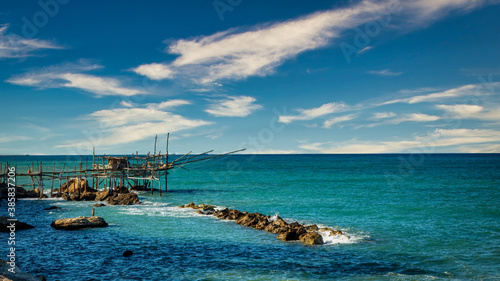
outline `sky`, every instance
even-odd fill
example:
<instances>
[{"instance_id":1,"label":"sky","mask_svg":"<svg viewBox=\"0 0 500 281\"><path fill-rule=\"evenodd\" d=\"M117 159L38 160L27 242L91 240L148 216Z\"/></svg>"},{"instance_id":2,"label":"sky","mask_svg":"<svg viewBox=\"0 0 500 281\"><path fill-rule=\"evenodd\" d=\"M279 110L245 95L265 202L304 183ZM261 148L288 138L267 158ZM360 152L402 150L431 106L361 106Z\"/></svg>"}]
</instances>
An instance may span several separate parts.
<instances>
[{"instance_id":1,"label":"sky","mask_svg":"<svg viewBox=\"0 0 500 281\"><path fill-rule=\"evenodd\" d=\"M170 133L169 153L214 151L219 153L244 148L250 153L272 154L361 153L500 153L500 0L457 0L299 1L223 0L149 1L5 0L0 3L0 154L89 155L94 147L98 154L152 153L156 134L158 138L158 150L165 151L167 133Z\"/></svg>"}]
</instances>

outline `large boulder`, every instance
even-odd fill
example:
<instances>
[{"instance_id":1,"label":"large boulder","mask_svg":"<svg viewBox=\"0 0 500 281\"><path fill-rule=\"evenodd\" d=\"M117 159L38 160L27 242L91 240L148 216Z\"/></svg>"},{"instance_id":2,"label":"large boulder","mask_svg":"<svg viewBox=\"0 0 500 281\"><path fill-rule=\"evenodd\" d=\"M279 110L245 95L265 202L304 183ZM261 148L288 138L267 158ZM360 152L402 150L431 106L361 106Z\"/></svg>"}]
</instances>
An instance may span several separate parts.
<instances>
[{"instance_id":1,"label":"large boulder","mask_svg":"<svg viewBox=\"0 0 500 281\"><path fill-rule=\"evenodd\" d=\"M108 223L101 217L78 217L76 218L72 218L60 219L52 222L51 227L58 229L71 230L86 228L107 227Z\"/></svg>"},{"instance_id":2,"label":"large boulder","mask_svg":"<svg viewBox=\"0 0 500 281\"><path fill-rule=\"evenodd\" d=\"M125 193L127 194L122 194L115 196L111 197L108 202L109 205L125 205L140 204L137 194L133 193Z\"/></svg>"},{"instance_id":3,"label":"large boulder","mask_svg":"<svg viewBox=\"0 0 500 281\"><path fill-rule=\"evenodd\" d=\"M98 191L90 187L87 180L82 178L83 179L77 180L79 179L71 179L61 185L61 186L57 191L60 193L77 193L92 192L96 192Z\"/></svg>"},{"instance_id":4,"label":"large boulder","mask_svg":"<svg viewBox=\"0 0 500 281\"><path fill-rule=\"evenodd\" d=\"M104 191L100 191L96 193L95 201L103 201L108 200L109 197L113 194L112 190L108 190L110 189Z\"/></svg>"},{"instance_id":5,"label":"large boulder","mask_svg":"<svg viewBox=\"0 0 500 281\"><path fill-rule=\"evenodd\" d=\"M14 229L15 231L20 230L22 230L34 228L34 226L28 224L23 222L17 221L10 221L11 218L7 216L0 216L0 232L10 232ZM13 228L11 227L14 226Z\"/></svg>"},{"instance_id":6,"label":"large boulder","mask_svg":"<svg viewBox=\"0 0 500 281\"><path fill-rule=\"evenodd\" d=\"M299 240L303 243L309 245L316 245L323 244L324 242L322 236L316 232L308 232L304 234L302 234L299 238Z\"/></svg>"},{"instance_id":7,"label":"large boulder","mask_svg":"<svg viewBox=\"0 0 500 281\"><path fill-rule=\"evenodd\" d=\"M0 272L3 274L0 276L0 280L4 281L10 281L8 280L17 281L46 281L46 279L43 275L34 276L30 274L21 271L15 264L11 265L10 261L5 261L7 260L0 259Z\"/></svg>"},{"instance_id":8,"label":"large boulder","mask_svg":"<svg viewBox=\"0 0 500 281\"><path fill-rule=\"evenodd\" d=\"M97 193L95 192L84 192L84 193L80 195L79 199L82 201L95 201L96 196L97 198Z\"/></svg>"}]
</instances>

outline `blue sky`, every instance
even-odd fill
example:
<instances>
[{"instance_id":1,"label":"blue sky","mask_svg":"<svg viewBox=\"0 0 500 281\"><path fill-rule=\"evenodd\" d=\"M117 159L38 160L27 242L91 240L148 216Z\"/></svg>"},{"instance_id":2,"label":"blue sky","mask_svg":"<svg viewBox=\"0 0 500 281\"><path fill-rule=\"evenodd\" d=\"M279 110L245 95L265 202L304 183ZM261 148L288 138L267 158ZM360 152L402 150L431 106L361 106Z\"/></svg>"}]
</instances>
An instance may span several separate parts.
<instances>
[{"instance_id":1,"label":"blue sky","mask_svg":"<svg viewBox=\"0 0 500 281\"><path fill-rule=\"evenodd\" d=\"M267 1L230 0L200 1L93 1L59 0L21 1L7 0L0 3L0 92L2 103L0 130L0 154L91 154L93 146L99 154L151 152L155 134L159 137L159 149L164 148L167 131L171 133L170 151L180 153L191 150L201 152L212 149L216 152L247 148L249 153L397 153L500 152L500 35L500 1L475 0L353 1Z\"/></svg>"}]
</instances>

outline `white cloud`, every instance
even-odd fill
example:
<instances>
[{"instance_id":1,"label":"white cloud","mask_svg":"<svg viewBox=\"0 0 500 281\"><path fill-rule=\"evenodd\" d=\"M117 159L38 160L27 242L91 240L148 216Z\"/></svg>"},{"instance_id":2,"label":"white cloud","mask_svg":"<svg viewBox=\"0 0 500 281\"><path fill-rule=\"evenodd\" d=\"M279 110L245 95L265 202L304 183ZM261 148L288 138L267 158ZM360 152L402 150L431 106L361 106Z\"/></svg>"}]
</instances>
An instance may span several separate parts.
<instances>
[{"instance_id":1,"label":"white cloud","mask_svg":"<svg viewBox=\"0 0 500 281\"><path fill-rule=\"evenodd\" d=\"M165 103L157 104L147 104L146 107L122 108L96 111L89 115L88 118L98 123L102 137L60 145L56 147L76 147L109 146L133 142L152 137L159 134L173 133L179 131L191 129L211 124L211 122L200 120L190 119L167 111L161 110L162 104L165 108ZM173 100L172 104L176 103L180 106L180 102Z\"/></svg>"},{"instance_id":2,"label":"white cloud","mask_svg":"<svg viewBox=\"0 0 500 281\"><path fill-rule=\"evenodd\" d=\"M21 136L3 135L5 136L0 136L0 143L7 143L17 141L21 141L32 140L32 138L31 137Z\"/></svg>"},{"instance_id":3,"label":"white cloud","mask_svg":"<svg viewBox=\"0 0 500 281\"><path fill-rule=\"evenodd\" d=\"M171 100L159 103L160 104L148 104L148 107L160 109L169 109L180 106L184 105L188 105L192 103L191 102L186 100L174 99L176 100Z\"/></svg>"},{"instance_id":4,"label":"white cloud","mask_svg":"<svg viewBox=\"0 0 500 281\"><path fill-rule=\"evenodd\" d=\"M391 100L379 105L384 105L398 103L406 103L411 104L425 102L432 102L447 99L451 99L459 97L468 96L479 96L494 92L493 89L497 88L500 84L499 82L492 82L488 83L476 84L471 84L462 86L439 92L423 95L419 95L408 98Z\"/></svg>"},{"instance_id":5,"label":"white cloud","mask_svg":"<svg viewBox=\"0 0 500 281\"><path fill-rule=\"evenodd\" d=\"M324 128L329 128L334 125L354 119L356 116L352 114L348 115L345 115L332 118L325 121L323 125Z\"/></svg>"},{"instance_id":6,"label":"white cloud","mask_svg":"<svg viewBox=\"0 0 500 281\"><path fill-rule=\"evenodd\" d=\"M217 117L245 117L249 115L255 111L262 108L262 106L253 103L257 100L255 98L248 96L228 96L227 98L219 100L214 101L205 111L208 113Z\"/></svg>"},{"instance_id":7,"label":"white cloud","mask_svg":"<svg viewBox=\"0 0 500 281\"><path fill-rule=\"evenodd\" d=\"M490 150L498 149L500 140L500 131L484 129L436 129L423 136L416 136L410 139L406 139L395 141L361 141L354 139L345 142L337 143L327 142L323 143L303 144L300 148L322 153L339 153L343 154L356 153L399 153L403 152L426 153L432 153L436 151L436 148L459 146L462 151L468 150L468 152L480 149L476 146L480 144L482 148L486 148L490 147Z\"/></svg>"},{"instance_id":8,"label":"white cloud","mask_svg":"<svg viewBox=\"0 0 500 281\"><path fill-rule=\"evenodd\" d=\"M372 119L383 119L395 117L397 115L393 112L377 112L379 113L374 113Z\"/></svg>"},{"instance_id":9,"label":"white cloud","mask_svg":"<svg viewBox=\"0 0 500 281\"><path fill-rule=\"evenodd\" d=\"M413 113L411 114L406 114L399 118L392 119L390 122L394 124L398 124L404 122L430 122L435 121L440 119L442 117L431 115L429 115L421 113Z\"/></svg>"},{"instance_id":10,"label":"white cloud","mask_svg":"<svg viewBox=\"0 0 500 281\"><path fill-rule=\"evenodd\" d=\"M337 103L333 102L324 104L319 107L310 109L296 109L301 113L298 115L286 115L280 116L278 121L282 123L290 123L294 121L303 120L310 120L326 115L333 113L338 112L346 111L349 107L343 103Z\"/></svg>"},{"instance_id":11,"label":"white cloud","mask_svg":"<svg viewBox=\"0 0 500 281\"><path fill-rule=\"evenodd\" d=\"M477 105L458 104L454 105L436 105L436 107L443 110L447 112L449 117L460 119L477 119L487 121L500 121L500 109L496 108L490 109L486 109L481 106Z\"/></svg>"},{"instance_id":12,"label":"white cloud","mask_svg":"<svg viewBox=\"0 0 500 281\"><path fill-rule=\"evenodd\" d=\"M239 80L251 76L263 76L273 73L277 67L287 60L295 57L303 52L324 47L332 43L333 39L341 37L346 31L360 25L374 20L381 19L390 15L399 25L392 24L392 28L405 29L423 26L444 16L452 10L456 11L467 12L486 3L488 0L448 0L434 1L428 0L406 1L371 1L365 0L349 6L319 12L282 22L258 25L245 31L234 29L192 39L181 39L173 42L165 48L165 52L179 55L173 62L144 64L134 69L135 72L155 80L170 78L186 77L200 83L211 83L216 80L225 79ZM367 51L371 47L366 47L357 54Z\"/></svg>"},{"instance_id":13,"label":"white cloud","mask_svg":"<svg viewBox=\"0 0 500 281\"><path fill-rule=\"evenodd\" d=\"M46 49L63 49L63 47L49 41L37 39L28 39L15 34L6 34L9 27L8 23L1 25L0 26L0 59L5 58L21 58L31 56L33 56L35 51Z\"/></svg>"},{"instance_id":14,"label":"white cloud","mask_svg":"<svg viewBox=\"0 0 500 281\"><path fill-rule=\"evenodd\" d=\"M174 77L174 71L173 71L166 65L158 63L150 63L152 64L148 64L140 65L132 70L138 74L145 76L153 80L160 80Z\"/></svg>"},{"instance_id":15,"label":"white cloud","mask_svg":"<svg viewBox=\"0 0 500 281\"><path fill-rule=\"evenodd\" d=\"M465 118L470 117L476 115L483 110L483 107L478 105L477 105L456 104L458 105L436 105L437 108L442 109L452 114L453 116L461 118Z\"/></svg>"},{"instance_id":16,"label":"white cloud","mask_svg":"<svg viewBox=\"0 0 500 281\"><path fill-rule=\"evenodd\" d=\"M24 86L29 86L41 88L75 88L101 96L131 96L146 93L142 90L123 86L121 81L115 78L103 77L81 73L83 72L103 68L97 64L92 64L85 60L81 60L75 64L69 63L53 66L46 67L40 70L14 76L5 81L9 83Z\"/></svg>"},{"instance_id":17,"label":"white cloud","mask_svg":"<svg viewBox=\"0 0 500 281\"><path fill-rule=\"evenodd\" d=\"M389 69L384 69L382 70L378 70L368 71L367 73L376 75L385 76L398 76L404 73L400 72L394 72Z\"/></svg>"}]
</instances>

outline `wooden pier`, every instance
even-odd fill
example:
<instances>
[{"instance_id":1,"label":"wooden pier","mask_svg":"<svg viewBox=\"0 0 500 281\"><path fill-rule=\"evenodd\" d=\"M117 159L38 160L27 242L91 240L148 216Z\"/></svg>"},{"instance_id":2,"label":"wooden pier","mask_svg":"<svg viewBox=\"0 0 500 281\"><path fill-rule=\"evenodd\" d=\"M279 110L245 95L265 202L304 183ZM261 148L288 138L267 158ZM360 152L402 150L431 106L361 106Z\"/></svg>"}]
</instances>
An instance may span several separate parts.
<instances>
[{"instance_id":1,"label":"wooden pier","mask_svg":"<svg viewBox=\"0 0 500 281\"><path fill-rule=\"evenodd\" d=\"M190 151L181 156L176 156L168 153L168 144L169 134L167 134L166 150L164 154L156 151L157 139L156 135L153 154L141 155L137 152L131 155L119 156L97 156L94 147L91 164L88 157L84 163L82 156L77 166L70 167L65 163L56 167L56 163L47 167L45 163L39 162L28 164L27 173L18 173L18 163L0 163L0 183L7 184L9 171L9 167L16 167L15 183L19 177L29 177L31 182L16 186L31 186L34 191L37 187L42 197L44 189L51 188L50 196L53 196L56 183L57 194L65 193L67 194L84 192L88 189L99 190L143 190L150 190L153 195L155 183L158 183L159 196L162 196L162 186L164 186L163 192L167 192L169 170L180 168L184 169L185 165L195 162L203 161L243 151L242 149L222 154L212 155L210 151L195 155ZM175 159L171 161L172 155Z\"/></svg>"}]
</instances>

